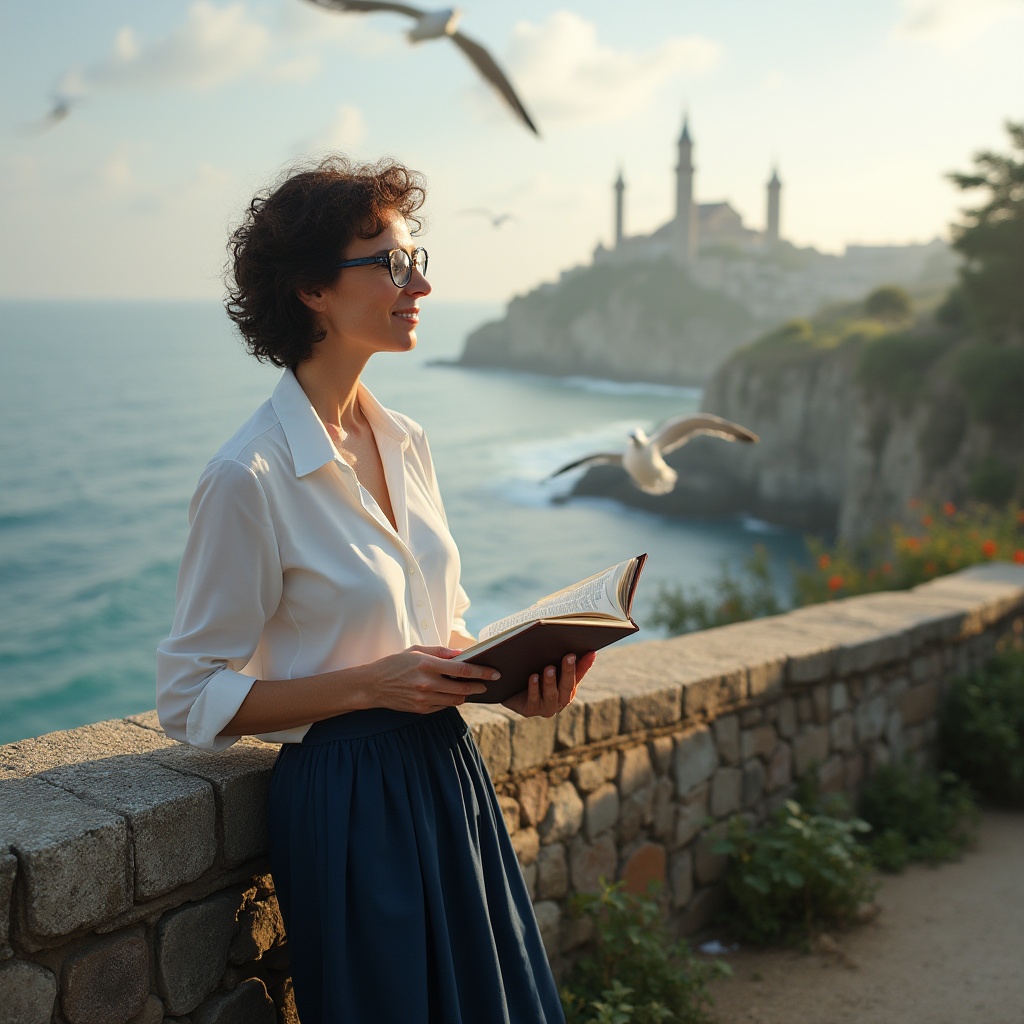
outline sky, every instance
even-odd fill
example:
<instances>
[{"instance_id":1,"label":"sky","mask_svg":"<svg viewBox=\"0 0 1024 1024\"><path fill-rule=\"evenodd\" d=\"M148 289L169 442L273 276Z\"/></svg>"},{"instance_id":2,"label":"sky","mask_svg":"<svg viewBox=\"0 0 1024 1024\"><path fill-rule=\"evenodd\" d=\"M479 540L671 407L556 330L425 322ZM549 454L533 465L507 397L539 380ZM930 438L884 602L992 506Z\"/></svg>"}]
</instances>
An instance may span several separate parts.
<instances>
[{"instance_id":1,"label":"sky","mask_svg":"<svg viewBox=\"0 0 1024 1024\"><path fill-rule=\"evenodd\" d=\"M340 14L301 0L98 0L0 0L0 298L211 299L221 297L225 239L253 194L297 162L336 149L362 161L391 155L425 174L428 184L426 246L435 297L450 301L504 302L590 259L595 245L613 240L613 179L624 173L626 234L647 233L673 217L676 145L685 112L694 142L698 201L729 200L751 228L765 225L765 187L774 166L782 180L782 235L795 243L840 253L845 245L923 242L943 235L969 200L945 178L948 171L969 169L979 149L1006 149L1005 121L1024 119L1024 0L784 0L465 1L461 31L487 47L508 74L542 134L529 134L450 41L407 42L408 19L398 14ZM73 98L68 117L50 126L44 121L56 95ZM499 228L481 210L512 215Z\"/></svg>"}]
</instances>

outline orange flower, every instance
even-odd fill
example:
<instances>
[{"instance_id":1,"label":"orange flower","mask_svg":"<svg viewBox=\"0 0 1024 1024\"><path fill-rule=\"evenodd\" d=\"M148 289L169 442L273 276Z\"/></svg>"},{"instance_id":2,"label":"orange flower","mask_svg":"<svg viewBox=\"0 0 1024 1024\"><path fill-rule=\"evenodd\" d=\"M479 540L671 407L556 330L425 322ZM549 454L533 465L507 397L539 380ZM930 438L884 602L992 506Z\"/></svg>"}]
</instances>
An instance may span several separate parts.
<instances>
[{"instance_id":1,"label":"orange flower","mask_svg":"<svg viewBox=\"0 0 1024 1024\"><path fill-rule=\"evenodd\" d=\"M933 517L930 515L925 515L921 520L921 525L926 528L930 527L933 523Z\"/></svg>"},{"instance_id":2,"label":"orange flower","mask_svg":"<svg viewBox=\"0 0 1024 1024\"><path fill-rule=\"evenodd\" d=\"M921 540L916 537L907 537L902 540L901 544L906 550L915 552L921 549Z\"/></svg>"},{"instance_id":3,"label":"orange flower","mask_svg":"<svg viewBox=\"0 0 1024 1024\"><path fill-rule=\"evenodd\" d=\"M983 554L988 558L992 558L996 555L998 548L997 544L993 540L989 539L982 543L981 548Z\"/></svg>"},{"instance_id":4,"label":"orange flower","mask_svg":"<svg viewBox=\"0 0 1024 1024\"><path fill-rule=\"evenodd\" d=\"M829 590L834 592L840 589L844 586L844 581L842 576L838 575L834 575L829 578L827 585Z\"/></svg>"},{"instance_id":5,"label":"orange flower","mask_svg":"<svg viewBox=\"0 0 1024 1024\"><path fill-rule=\"evenodd\" d=\"M825 570L831 565L831 558L827 553L823 553L818 560L818 565L820 569Z\"/></svg>"},{"instance_id":6,"label":"orange flower","mask_svg":"<svg viewBox=\"0 0 1024 1024\"><path fill-rule=\"evenodd\" d=\"M1024 564L1024 550L1020 549L1016 549L1014 553L1013 558L1014 562L1020 564Z\"/></svg>"},{"instance_id":7,"label":"orange flower","mask_svg":"<svg viewBox=\"0 0 1024 1024\"><path fill-rule=\"evenodd\" d=\"M956 507L951 501L947 501L943 504L942 509L946 516L951 517L956 513Z\"/></svg>"},{"instance_id":8,"label":"orange flower","mask_svg":"<svg viewBox=\"0 0 1024 1024\"><path fill-rule=\"evenodd\" d=\"M893 568L890 562L884 562L881 566L881 572L886 575L891 574Z\"/></svg>"}]
</instances>

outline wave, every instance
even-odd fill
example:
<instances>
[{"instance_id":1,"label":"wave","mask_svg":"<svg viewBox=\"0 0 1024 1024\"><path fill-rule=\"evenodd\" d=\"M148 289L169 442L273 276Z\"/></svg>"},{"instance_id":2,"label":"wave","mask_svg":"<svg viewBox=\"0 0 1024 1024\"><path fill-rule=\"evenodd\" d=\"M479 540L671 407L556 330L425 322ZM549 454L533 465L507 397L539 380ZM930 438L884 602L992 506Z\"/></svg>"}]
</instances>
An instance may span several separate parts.
<instances>
[{"instance_id":1,"label":"wave","mask_svg":"<svg viewBox=\"0 0 1024 1024\"><path fill-rule=\"evenodd\" d=\"M639 381L629 382L579 376L560 377L566 385L592 393L618 395L656 395L666 397L680 397L696 403L700 401L703 395L703 389L695 386L673 385Z\"/></svg>"}]
</instances>

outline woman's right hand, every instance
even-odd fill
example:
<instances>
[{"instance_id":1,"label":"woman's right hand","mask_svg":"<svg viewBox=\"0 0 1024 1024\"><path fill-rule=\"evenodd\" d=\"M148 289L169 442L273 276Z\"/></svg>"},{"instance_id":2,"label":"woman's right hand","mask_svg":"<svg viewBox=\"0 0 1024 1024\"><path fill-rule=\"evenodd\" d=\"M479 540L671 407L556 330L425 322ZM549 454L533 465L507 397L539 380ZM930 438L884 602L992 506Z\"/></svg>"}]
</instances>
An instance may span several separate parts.
<instances>
[{"instance_id":1,"label":"woman's right hand","mask_svg":"<svg viewBox=\"0 0 1024 1024\"><path fill-rule=\"evenodd\" d=\"M365 706L428 714L445 707L462 705L469 695L485 692L486 688L480 680L494 681L501 675L491 668L460 662L452 663L451 659L462 652L444 647L413 646L400 653L383 658L370 664Z\"/></svg>"}]
</instances>

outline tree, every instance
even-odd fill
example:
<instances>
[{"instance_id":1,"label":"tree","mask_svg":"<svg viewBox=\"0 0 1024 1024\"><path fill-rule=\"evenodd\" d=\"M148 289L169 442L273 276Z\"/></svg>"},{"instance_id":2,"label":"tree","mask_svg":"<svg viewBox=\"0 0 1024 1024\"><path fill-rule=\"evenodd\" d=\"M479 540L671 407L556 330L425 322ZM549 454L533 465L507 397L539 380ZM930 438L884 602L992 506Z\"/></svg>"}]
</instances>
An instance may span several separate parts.
<instances>
[{"instance_id":1,"label":"tree","mask_svg":"<svg viewBox=\"0 0 1024 1024\"><path fill-rule=\"evenodd\" d=\"M870 317L885 321L900 321L909 319L912 309L912 304L909 296L904 289L896 286L885 286L877 289L870 294L865 301L865 313Z\"/></svg>"},{"instance_id":2,"label":"tree","mask_svg":"<svg viewBox=\"0 0 1024 1024\"><path fill-rule=\"evenodd\" d=\"M960 286L966 305L981 328L997 343L1024 344L1024 195L1024 123L1007 122L1005 127L1010 137L1010 151L1007 155L985 150L974 155L975 169L973 173L953 173L948 175L958 188L966 191L987 190L984 205L964 211L965 221L953 226L955 248L965 257Z\"/></svg>"}]
</instances>

